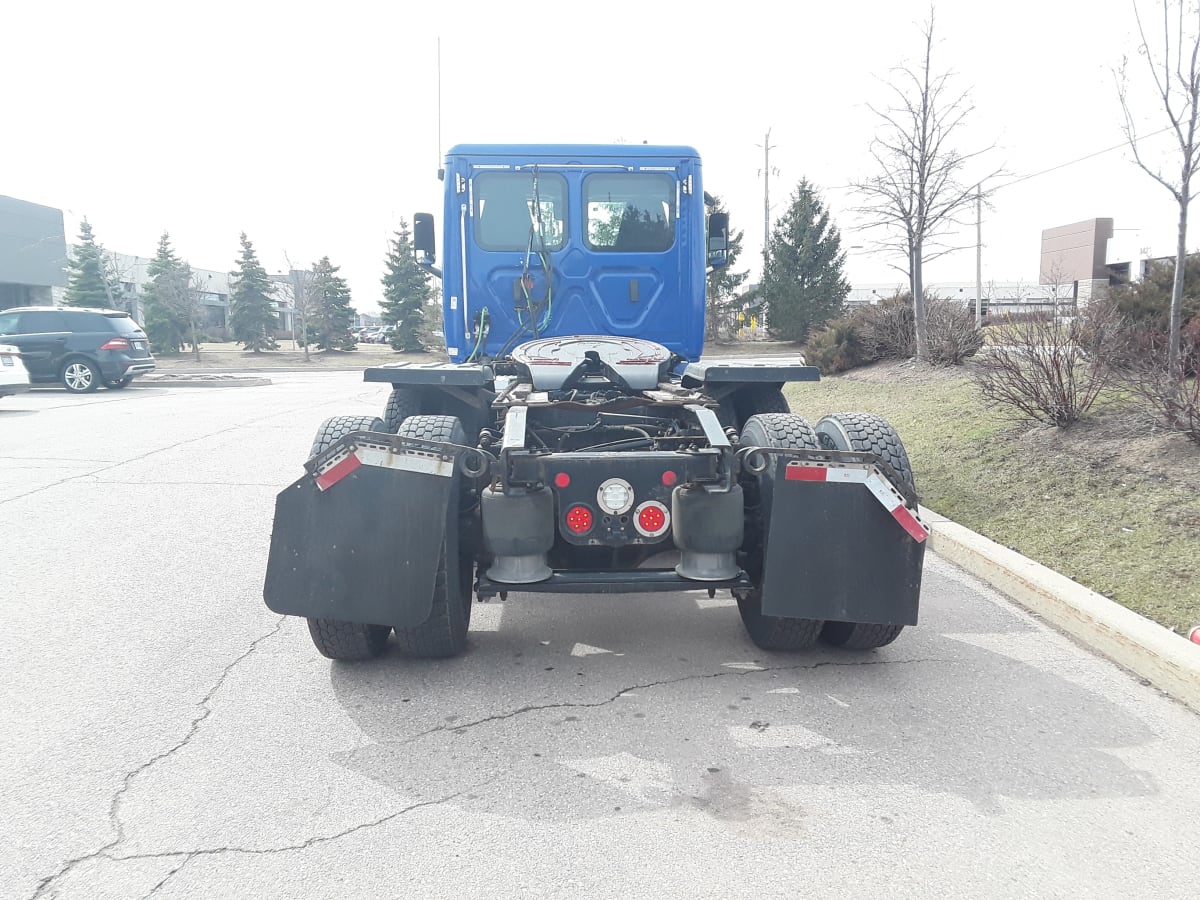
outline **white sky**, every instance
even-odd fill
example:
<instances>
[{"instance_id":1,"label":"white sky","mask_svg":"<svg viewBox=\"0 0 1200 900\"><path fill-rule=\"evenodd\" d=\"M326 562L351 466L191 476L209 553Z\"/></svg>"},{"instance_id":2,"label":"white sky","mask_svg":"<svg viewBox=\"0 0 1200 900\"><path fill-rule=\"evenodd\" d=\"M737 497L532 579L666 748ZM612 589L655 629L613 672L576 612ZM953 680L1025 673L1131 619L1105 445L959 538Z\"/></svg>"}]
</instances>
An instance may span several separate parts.
<instances>
[{"instance_id":1,"label":"white sky","mask_svg":"<svg viewBox=\"0 0 1200 900\"><path fill-rule=\"evenodd\" d=\"M108 249L149 257L166 228L180 254L198 268L230 269L245 229L271 273L328 254L348 278L359 311L375 310L386 240L400 215L440 210L436 37L442 37L442 150L458 142L638 142L691 144L705 159L705 188L723 197L737 227L747 230L742 264L757 276L763 222L762 141L771 128L772 206L777 216L801 176L822 187L847 246L869 243L848 210L854 199L840 186L873 173L867 150L878 123L864 104L887 102L887 69L917 56L927 3L902 0L786 4L746 0L725 4L606 0L602 3L432 3L331 2L67 0L53 3L8 2L0 12L0 193L64 209L69 241L85 214ZM1019 177L1121 144L1120 115L1111 68L1135 49L1129 0L1008 0L1004 4L941 3L934 66L951 68L978 108L956 145L964 151L995 141L994 161ZM1155 256L1174 252L1174 201L1120 149L999 191L984 218L983 279L1036 281L1041 229L1099 216L1113 216L1121 259L1148 245ZM851 249L847 273L855 284L901 280L886 258ZM963 250L929 267L927 281L973 281L975 253ZM1163 127L1139 58L1133 60L1147 132ZM1170 149L1165 134L1149 146ZM973 225L962 242L974 244Z\"/></svg>"}]
</instances>

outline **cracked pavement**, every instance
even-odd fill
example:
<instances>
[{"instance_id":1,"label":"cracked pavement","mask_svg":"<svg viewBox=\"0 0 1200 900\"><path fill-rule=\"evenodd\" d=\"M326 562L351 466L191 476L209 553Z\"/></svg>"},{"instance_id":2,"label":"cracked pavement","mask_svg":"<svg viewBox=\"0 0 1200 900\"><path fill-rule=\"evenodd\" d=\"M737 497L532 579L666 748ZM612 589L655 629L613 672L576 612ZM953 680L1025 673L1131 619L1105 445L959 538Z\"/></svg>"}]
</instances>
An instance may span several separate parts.
<instances>
[{"instance_id":1,"label":"cracked pavement","mask_svg":"<svg viewBox=\"0 0 1200 900\"><path fill-rule=\"evenodd\" d=\"M734 605L701 591L667 595L570 597L513 594L506 603L475 604L470 651L455 661L411 662L394 653L366 666L332 664L315 653L303 622L270 614L260 600L274 494L294 478L319 420L336 413L376 413L387 393L349 373L285 373L272 386L231 389L140 387L81 398L41 389L0 404L0 521L5 524L0 641L6 672L0 743L0 896L22 898L489 896L765 897L887 896L1192 896L1200 808L1200 718L1083 650L936 557L928 561L920 625L877 653L764 654L744 638Z\"/></svg>"}]
</instances>

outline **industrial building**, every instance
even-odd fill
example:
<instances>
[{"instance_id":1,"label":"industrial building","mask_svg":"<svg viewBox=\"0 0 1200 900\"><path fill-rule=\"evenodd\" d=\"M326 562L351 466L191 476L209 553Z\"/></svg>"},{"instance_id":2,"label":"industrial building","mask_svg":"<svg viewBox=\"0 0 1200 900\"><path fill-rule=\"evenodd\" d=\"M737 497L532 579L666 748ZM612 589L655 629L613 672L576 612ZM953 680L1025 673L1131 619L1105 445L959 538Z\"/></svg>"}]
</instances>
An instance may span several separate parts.
<instances>
[{"instance_id":1,"label":"industrial building","mask_svg":"<svg viewBox=\"0 0 1200 900\"><path fill-rule=\"evenodd\" d=\"M0 309L29 305L46 305L52 303L54 290L63 288L66 283L67 249L62 210L0 195Z\"/></svg>"}]
</instances>

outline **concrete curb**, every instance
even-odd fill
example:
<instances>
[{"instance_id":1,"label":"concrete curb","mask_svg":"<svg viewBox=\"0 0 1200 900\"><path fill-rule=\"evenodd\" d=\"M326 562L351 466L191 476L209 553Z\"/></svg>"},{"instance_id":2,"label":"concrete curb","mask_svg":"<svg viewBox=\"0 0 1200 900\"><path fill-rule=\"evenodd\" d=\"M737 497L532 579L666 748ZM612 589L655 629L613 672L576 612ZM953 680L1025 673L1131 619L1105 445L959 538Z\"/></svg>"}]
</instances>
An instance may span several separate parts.
<instances>
[{"instance_id":1,"label":"concrete curb","mask_svg":"<svg viewBox=\"0 0 1200 900\"><path fill-rule=\"evenodd\" d=\"M161 373L141 376L134 383L146 386L165 386L174 387L179 386L202 387L234 387L263 386L273 384L269 378L256 376L239 376L224 374L168 374Z\"/></svg>"},{"instance_id":2,"label":"concrete curb","mask_svg":"<svg viewBox=\"0 0 1200 900\"><path fill-rule=\"evenodd\" d=\"M921 506L921 517L931 528L930 548L937 554L983 580L1076 639L1139 676L1200 714L1200 646L1054 571Z\"/></svg>"}]
</instances>

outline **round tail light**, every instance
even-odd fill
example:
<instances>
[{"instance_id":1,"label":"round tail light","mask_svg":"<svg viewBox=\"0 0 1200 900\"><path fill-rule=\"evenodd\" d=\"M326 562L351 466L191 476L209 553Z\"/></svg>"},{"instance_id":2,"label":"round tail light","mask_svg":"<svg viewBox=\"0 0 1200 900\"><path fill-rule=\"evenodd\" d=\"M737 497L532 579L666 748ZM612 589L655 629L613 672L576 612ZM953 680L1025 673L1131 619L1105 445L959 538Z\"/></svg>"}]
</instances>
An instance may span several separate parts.
<instances>
[{"instance_id":1,"label":"round tail light","mask_svg":"<svg viewBox=\"0 0 1200 900\"><path fill-rule=\"evenodd\" d=\"M638 532L645 537L659 537L666 532L670 524L670 514L666 506L656 501L648 501L637 507L634 518L635 526Z\"/></svg>"},{"instance_id":2,"label":"round tail light","mask_svg":"<svg viewBox=\"0 0 1200 900\"><path fill-rule=\"evenodd\" d=\"M594 522L593 514L588 507L581 505L575 505L569 509L565 517L565 522L568 530L577 535L585 534L592 529Z\"/></svg>"}]
</instances>

